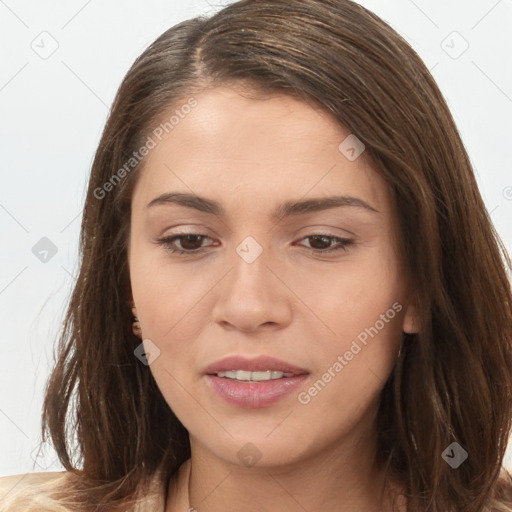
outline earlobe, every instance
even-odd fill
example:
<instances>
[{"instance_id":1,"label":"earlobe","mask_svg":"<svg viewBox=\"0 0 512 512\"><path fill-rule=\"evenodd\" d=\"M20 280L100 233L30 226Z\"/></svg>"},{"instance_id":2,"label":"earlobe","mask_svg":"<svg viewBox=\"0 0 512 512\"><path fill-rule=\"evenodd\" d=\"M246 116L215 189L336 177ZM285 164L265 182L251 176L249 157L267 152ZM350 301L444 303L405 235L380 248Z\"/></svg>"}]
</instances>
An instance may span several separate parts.
<instances>
[{"instance_id":1,"label":"earlobe","mask_svg":"<svg viewBox=\"0 0 512 512\"><path fill-rule=\"evenodd\" d=\"M137 336L140 335L140 323L138 318L137 311L133 298L134 297L131 297L128 302L132 315L132 328L134 332Z\"/></svg>"},{"instance_id":2,"label":"earlobe","mask_svg":"<svg viewBox=\"0 0 512 512\"><path fill-rule=\"evenodd\" d=\"M133 316L137 316L136 313L136 309L134 300L132 295L130 295L130 297L128 301L128 307L132 310Z\"/></svg>"},{"instance_id":3,"label":"earlobe","mask_svg":"<svg viewBox=\"0 0 512 512\"><path fill-rule=\"evenodd\" d=\"M411 334L418 333L420 329L419 320L419 313L415 301L411 301L407 306L405 314L403 320L402 330L404 333Z\"/></svg>"},{"instance_id":4,"label":"earlobe","mask_svg":"<svg viewBox=\"0 0 512 512\"><path fill-rule=\"evenodd\" d=\"M129 301L129 305L131 309L132 315L132 330L134 335L139 338L142 339L142 333L139 318L138 320L137 312L133 298L132 297Z\"/></svg>"}]
</instances>

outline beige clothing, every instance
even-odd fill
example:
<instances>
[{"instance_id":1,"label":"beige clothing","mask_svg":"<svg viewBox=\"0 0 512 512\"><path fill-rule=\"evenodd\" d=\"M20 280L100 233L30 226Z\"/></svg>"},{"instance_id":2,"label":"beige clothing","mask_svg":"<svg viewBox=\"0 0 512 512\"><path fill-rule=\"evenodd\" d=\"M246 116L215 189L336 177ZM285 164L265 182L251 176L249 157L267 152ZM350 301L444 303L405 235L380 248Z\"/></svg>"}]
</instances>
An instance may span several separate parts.
<instances>
[{"instance_id":1,"label":"beige clothing","mask_svg":"<svg viewBox=\"0 0 512 512\"><path fill-rule=\"evenodd\" d=\"M49 497L53 490L55 485L66 479L67 471L60 472L32 473L13 475L0 478L0 512L66 512L69 510L63 507ZM170 510L166 510L165 495L167 489L158 481L159 471L154 475L148 496L129 512L188 512L187 490L190 467L190 460L188 460L180 467L169 497Z\"/></svg>"}]
</instances>

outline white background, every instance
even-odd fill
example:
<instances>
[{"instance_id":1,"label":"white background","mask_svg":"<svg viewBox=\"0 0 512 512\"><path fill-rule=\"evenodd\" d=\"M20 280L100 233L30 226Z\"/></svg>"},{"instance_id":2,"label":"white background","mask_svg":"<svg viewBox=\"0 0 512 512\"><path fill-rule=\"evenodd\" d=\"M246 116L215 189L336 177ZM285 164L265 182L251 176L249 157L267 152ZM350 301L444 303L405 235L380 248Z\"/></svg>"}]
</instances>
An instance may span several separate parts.
<instances>
[{"instance_id":1,"label":"white background","mask_svg":"<svg viewBox=\"0 0 512 512\"><path fill-rule=\"evenodd\" d=\"M90 165L115 92L132 62L157 36L176 23L203 13L211 13L230 2L198 0L101 1L97 0L33 1L0 0L0 174L0 319L0 475L62 469L51 449L37 457L35 452L40 440L40 417L44 385L51 369L54 347L77 270L78 232ZM512 254L512 176L511 169L512 97L511 56L512 44L512 0L386 0L365 0L359 2L380 16L408 40L432 71L452 111L476 171L480 189L497 230ZM42 237L50 238L58 252L44 264L32 253L32 248ZM32 47L49 47L58 44L57 50L44 60ZM510 449L505 466L512 468ZM468 43L467 51L458 56Z\"/></svg>"}]
</instances>

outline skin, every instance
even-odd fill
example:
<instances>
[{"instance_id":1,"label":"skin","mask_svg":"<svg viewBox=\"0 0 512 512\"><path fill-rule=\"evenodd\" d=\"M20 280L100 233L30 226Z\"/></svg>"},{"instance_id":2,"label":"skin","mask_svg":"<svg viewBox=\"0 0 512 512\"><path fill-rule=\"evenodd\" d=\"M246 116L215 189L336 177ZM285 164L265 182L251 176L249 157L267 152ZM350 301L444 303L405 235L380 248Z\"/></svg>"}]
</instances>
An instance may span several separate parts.
<instances>
[{"instance_id":1,"label":"skin","mask_svg":"<svg viewBox=\"0 0 512 512\"><path fill-rule=\"evenodd\" d=\"M150 339L161 351L149 367L167 403L190 433L191 447L190 505L200 512L245 510L282 511L308 510L339 511L342 504L352 511L389 511L387 503L379 503L377 494L383 473L375 458L377 432L375 422L379 396L397 357L403 331L416 332L417 313L411 298L411 288L393 243L397 225L389 188L363 155L351 162L337 147L350 133L325 112L289 96L251 97L240 88L223 86L195 95L198 105L149 153L132 198L129 263L133 302L141 325L143 339ZM303 387L270 406L254 409L237 408L223 401L207 384L203 371L207 365L233 354L270 355L309 370L309 376ZM396 302L403 307L308 404L299 403L298 392L308 390L350 347L357 335L376 322ZM349 205L276 220L269 217L272 210L285 201L344 194L362 199L378 212ZM146 207L156 197L172 190L216 199L226 210L225 218L173 203ZM201 240L175 240L175 248L204 248L204 252L194 255L173 254L154 239L186 231L208 236ZM336 248L336 240L320 242L307 238L317 233L353 239L355 244L331 253L313 254L311 248ZM251 264L240 257L235 248L249 235L262 247L262 253ZM170 481L166 511L186 510L175 493L186 493L185 483ZM255 466L246 467L237 455L251 441L261 456Z\"/></svg>"}]
</instances>

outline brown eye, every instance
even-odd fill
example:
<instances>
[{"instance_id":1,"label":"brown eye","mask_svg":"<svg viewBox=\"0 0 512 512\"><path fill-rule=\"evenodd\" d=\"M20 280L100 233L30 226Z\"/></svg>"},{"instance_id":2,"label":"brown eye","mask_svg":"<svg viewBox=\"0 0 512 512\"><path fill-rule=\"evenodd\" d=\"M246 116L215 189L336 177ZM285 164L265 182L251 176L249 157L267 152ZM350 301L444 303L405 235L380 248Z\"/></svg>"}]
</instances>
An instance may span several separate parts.
<instances>
[{"instance_id":1,"label":"brown eye","mask_svg":"<svg viewBox=\"0 0 512 512\"><path fill-rule=\"evenodd\" d=\"M201 247L202 240L205 238L201 235L190 234L180 237L181 241L181 245L183 249L188 250L196 250Z\"/></svg>"},{"instance_id":2,"label":"brown eye","mask_svg":"<svg viewBox=\"0 0 512 512\"><path fill-rule=\"evenodd\" d=\"M311 240L308 249L315 253L332 252L343 250L348 250L349 246L353 245L355 243L353 239L348 239L330 235L324 234L314 234L306 237L302 240Z\"/></svg>"},{"instance_id":3,"label":"brown eye","mask_svg":"<svg viewBox=\"0 0 512 512\"><path fill-rule=\"evenodd\" d=\"M206 235L190 233L184 233L162 238L156 240L159 244L163 245L165 249L173 253L186 254L192 254L202 252L203 248L201 245L203 240L210 237ZM176 246L176 241L179 241L180 246Z\"/></svg>"}]
</instances>

